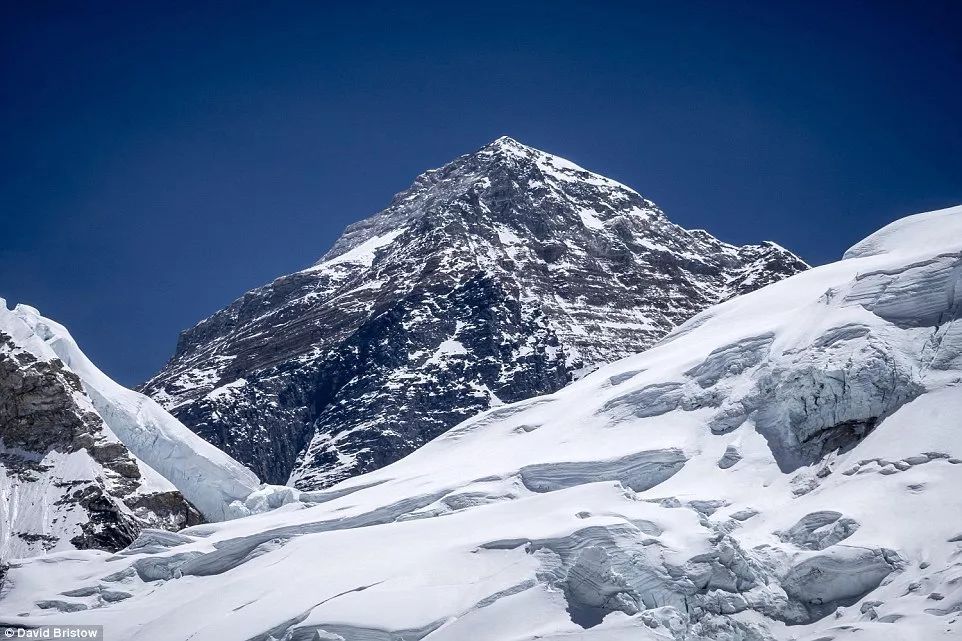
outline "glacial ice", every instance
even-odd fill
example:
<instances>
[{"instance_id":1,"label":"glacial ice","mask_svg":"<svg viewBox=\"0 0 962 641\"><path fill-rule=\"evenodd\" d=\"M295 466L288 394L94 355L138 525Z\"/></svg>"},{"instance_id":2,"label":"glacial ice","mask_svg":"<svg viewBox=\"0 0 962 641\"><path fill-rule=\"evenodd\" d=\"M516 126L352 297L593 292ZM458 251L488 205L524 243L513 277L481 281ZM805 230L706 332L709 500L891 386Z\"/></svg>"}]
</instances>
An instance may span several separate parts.
<instances>
[{"instance_id":1,"label":"glacial ice","mask_svg":"<svg viewBox=\"0 0 962 641\"><path fill-rule=\"evenodd\" d=\"M822 550L839 542L851 536L858 529L858 523L836 511L826 510L807 514L788 530L784 532L775 532L783 541L792 543L801 548L812 550Z\"/></svg>"},{"instance_id":2,"label":"glacial ice","mask_svg":"<svg viewBox=\"0 0 962 641\"><path fill-rule=\"evenodd\" d=\"M496 408L466 421L397 463L256 515L187 529L174 537L147 532L121 555L77 551L18 561L9 570L0 597L0 624L101 623L115 638L156 641L336 639L356 640L495 641L522 639L602 641L841 641L959 638L962 633L962 494L962 378L954 290L960 276L938 258L962 251L962 207L906 218L862 242L837 261L709 309L642 354L608 365L541 400ZM883 288L918 302L900 306L885 296L873 273L897 279ZM98 597L104 589L132 595L113 602Z\"/></svg>"},{"instance_id":3,"label":"glacial ice","mask_svg":"<svg viewBox=\"0 0 962 641\"><path fill-rule=\"evenodd\" d=\"M906 327L937 327L959 318L962 314L962 288L957 287L962 274L962 254L957 252L938 256L896 269L885 269L859 274L854 285L844 299L844 304L858 304L889 322Z\"/></svg>"},{"instance_id":4,"label":"glacial ice","mask_svg":"<svg viewBox=\"0 0 962 641\"><path fill-rule=\"evenodd\" d=\"M614 480L621 482L624 486L636 491L644 491L659 484L680 470L687 460L683 453L677 449L670 449L640 452L610 461L601 461L542 463L522 467L519 473L525 487L534 492L549 492L581 484L601 481Z\"/></svg>"},{"instance_id":5,"label":"glacial ice","mask_svg":"<svg viewBox=\"0 0 962 641\"><path fill-rule=\"evenodd\" d=\"M811 607L831 605L831 611L839 604L845 605L858 599L878 586L885 577L895 570L899 561L897 555L890 550L842 546L838 546L805 560L793 567L785 577L782 584L787 594Z\"/></svg>"}]
</instances>

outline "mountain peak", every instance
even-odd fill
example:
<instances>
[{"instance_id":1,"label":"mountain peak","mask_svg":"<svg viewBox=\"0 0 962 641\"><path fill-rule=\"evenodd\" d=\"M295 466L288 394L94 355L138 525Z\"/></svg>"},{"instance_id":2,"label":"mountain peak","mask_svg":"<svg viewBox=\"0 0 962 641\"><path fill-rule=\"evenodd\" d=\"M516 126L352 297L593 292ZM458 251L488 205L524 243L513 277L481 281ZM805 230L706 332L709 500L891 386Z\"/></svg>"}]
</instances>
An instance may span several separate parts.
<instances>
[{"instance_id":1,"label":"mountain peak","mask_svg":"<svg viewBox=\"0 0 962 641\"><path fill-rule=\"evenodd\" d=\"M504 135L497 138L487 145L485 146L494 146L517 147L528 147L524 145L517 140L507 135Z\"/></svg>"},{"instance_id":2,"label":"mountain peak","mask_svg":"<svg viewBox=\"0 0 962 641\"><path fill-rule=\"evenodd\" d=\"M648 347L707 306L788 276L807 267L790 253L756 245L739 247L721 242L706 232L694 234L671 223L655 205L626 186L504 136L421 176L379 213L350 226L319 263L253 291L183 335L175 358L146 388L199 433L251 466L267 481L315 489L397 459L468 416L497 404L553 392L595 367Z\"/></svg>"},{"instance_id":3,"label":"mountain peak","mask_svg":"<svg viewBox=\"0 0 962 641\"><path fill-rule=\"evenodd\" d=\"M390 205L380 212L349 226L328 252L321 257L311 269L334 261L338 264L371 263L374 251L386 244L414 221L444 211L450 217L474 210L461 208L457 203L464 200L484 202L479 212L491 222L510 223L523 216L534 226L549 224L560 231L587 219L589 226L602 223L596 218L602 209L611 214L642 215L647 218L663 215L654 204L623 184L588 170L564 158L526 145L508 136L502 136L473 152L463 155L438 168L429 170L418 176L408 188L395 195ZM590 212L584 216L577 213L583 210Z\"/></svg>"},{"instance_id":4,"label":"mountain peak","mask_svg":"<svg viewBox=\"0 0 962 641\"><path fill-rule=\"evenodd\" d=\"M564 158L534 147L522 143L515 139L508 136L501 136L481 148L474 154L468 156L509 157L533 161L539 165L553 165L581 172L588 171Z\"/></svg>"},{"instance_id":5,"label":"mountain peak","mask_svg":"<svg viewBox=\"0 0 962 641\"><path fill-rule=\"evenodd\" d=\"M490 152L505 151L511 153L517 153L526 154L539 151L528 146L509 136L501 136L482 147L480 151L486 151Z\"/></svg>"},{"instance_id":6,"label":"mountain peak","mask_svg":"<svg viewBox=\"0 0 962 641\"><path fill-rule=\"evenodd\" d=\"M529 161L526 166L537 166L542 172L555 173L561 170L578 174L589 175L605 181L614 182L603 176L594 173L562 157L528 145L508 136L501 136L481 148L469 157L491 158L500 159L509 158L516 160Z\"/></svg>"}]
</instances>

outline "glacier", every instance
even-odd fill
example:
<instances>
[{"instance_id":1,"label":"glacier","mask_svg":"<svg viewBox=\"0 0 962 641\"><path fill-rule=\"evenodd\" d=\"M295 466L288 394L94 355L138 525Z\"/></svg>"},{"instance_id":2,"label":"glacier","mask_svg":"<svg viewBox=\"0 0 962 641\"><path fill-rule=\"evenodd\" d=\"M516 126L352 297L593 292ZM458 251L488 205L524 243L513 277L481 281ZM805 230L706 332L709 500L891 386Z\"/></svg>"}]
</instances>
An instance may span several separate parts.
<instances>
[{"instance_id":1,"label":"glacier","mask_svg":"<svg viewBox=\"0 0 962 641\"><path fill-rule=\"evenodd\" d=\"M91 550L60 552L10 563L0 592L0 624L23 627L54 623L102 624L110 638L151 641L219 640L432 641L584 640L862 641L960 638L962 606L962 345L962 206L900 219L852 247L842 260L803 272L697 314L647 351L603 366L555 393L493 408L462 422L396 463L315 492L292 493L272 511L167 533L149 530L120 554Z\"/></svg>"}]
</instances>

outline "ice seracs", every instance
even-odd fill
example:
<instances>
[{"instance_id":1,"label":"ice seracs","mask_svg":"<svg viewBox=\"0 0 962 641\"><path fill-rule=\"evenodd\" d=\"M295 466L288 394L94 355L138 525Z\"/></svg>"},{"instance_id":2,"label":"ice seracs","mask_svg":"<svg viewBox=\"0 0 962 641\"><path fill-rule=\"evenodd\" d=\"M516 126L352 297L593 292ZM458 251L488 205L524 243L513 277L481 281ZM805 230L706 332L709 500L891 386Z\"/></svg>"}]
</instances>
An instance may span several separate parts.
<instances>
[{"instance_id":1,"label":"ice seracs","mask_svg":"<svg viewBox=\"0 0 962 641\"><path fill-rule=\"evenodd\" d=\"M453 428L399 462L303 497L267 514L184 529L174 540L148 536L117 557L91 550L19 562L10 569L0 597L0 624L98 623L117 638L162 640L269 639L424 639L428 641L532 639L784 641L958 639L962 609L962 455L962 341L957 338L959 278L943 278L942 258L962 262L962 236L944 233L962 222L962 206L901 220L871 252L813 269L699 313L651 349L601 368L553 394L493 408ZM896 320L874 300L852 295L873 274L885 274L904 292ZM931 305L933 287L943 295L939 314ZM121 590L130 596L118 601L102 595Z\"/></svg>"},{"instance_id":2,"label":"ice seracs","mask_svg":"<svg viewBox=\"0 0 962 641\"><path fill-rule=\"evenodd\" d=\"M771 243L738 247L722 242L703 231L692 232L672 224L654 204L622 184L586 170L562 158L503 137L440 168L423 173L382 212L350 226L316 265L251 291L182 335L173 359L143 389L197 433L255 470L266 481L312 491L397 460L462 420L490 407L556 391L593 368L650 346L677 325L709 305L798 272L807 266L791 253Z\"/></svg>"}]
</instances>

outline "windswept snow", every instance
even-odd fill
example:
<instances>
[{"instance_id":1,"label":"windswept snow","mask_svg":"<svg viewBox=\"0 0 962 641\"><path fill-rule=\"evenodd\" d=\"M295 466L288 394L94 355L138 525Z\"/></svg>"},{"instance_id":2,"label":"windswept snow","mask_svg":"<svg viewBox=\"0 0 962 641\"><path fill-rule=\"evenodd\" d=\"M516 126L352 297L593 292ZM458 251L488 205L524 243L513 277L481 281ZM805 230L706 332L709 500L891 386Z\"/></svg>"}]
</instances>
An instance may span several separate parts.
<instances>
[{"instance_id":1,"label":"windswept snow","mask_svg":"<svg viewBox=\"0 0 962 641\"><path fill-rule=\"evenodd\" d=\"M587 228L596 230L604 228L604 224L598 217L596 212L588 209L583 209L578 212L582 222Z\"/></svg>"},{"instance_id":2,"label":"windswept snow","mask_svg":"<svg viewBox=\"0 0 962 641\"><path fill-rule=\"evenodd\" d=\"M941 257L962 261L962 234L947 235L962 219L962 207L916 216L839 262L813 269L702 312L651 349L602 368L554 394L494 408L467 420L399 462L319 492L304 493L270 513L185 529L176 539L148 535L118 557L89 551L15 563L2 593L3 624L102 623L110 637L137 640L465 640L578 639L585 640L860 641L958 638L962 631L962 493L962 341L954 295L962 271L947 279ZM896 322L885 304L859 294L866 274L885 274L903 293ZM931 308L932 287L944 294L941 315ZM129 596L120 601L103 595L120 590Z\"/></svg>"},{"instance_id":3,"label":"windswept snow","mask_svg":"<svg viewBox=\"0 0 962 641\"><path fill-rule=\"evenodd\" d=\"M958 240L962 235L962 218L958 214L959 206L908 216L893 222L861 241L845 252L844 259L857 258L889 253L912 255L924 247L928 256L934 256L943 252L958 251Z\"/></svg>"},{"instance_id":4,"label":"windswept snow","mask_svg":"<svg viewBox=\"0 0 962 641\"><path fill-rule=\"evenodd\" d=\"M348 263L361 265L369 267L373 264L377 250L390 244L406 230L402 228L391 231L379 236L373 236L355 247L330 259L323 260L310 269L325 269L337 265Z\"/></svg>"}]
</instances>

